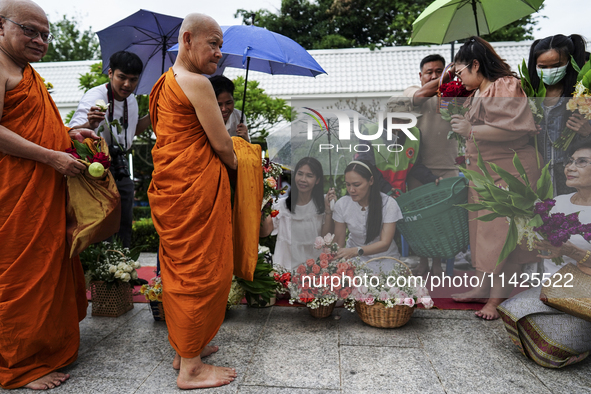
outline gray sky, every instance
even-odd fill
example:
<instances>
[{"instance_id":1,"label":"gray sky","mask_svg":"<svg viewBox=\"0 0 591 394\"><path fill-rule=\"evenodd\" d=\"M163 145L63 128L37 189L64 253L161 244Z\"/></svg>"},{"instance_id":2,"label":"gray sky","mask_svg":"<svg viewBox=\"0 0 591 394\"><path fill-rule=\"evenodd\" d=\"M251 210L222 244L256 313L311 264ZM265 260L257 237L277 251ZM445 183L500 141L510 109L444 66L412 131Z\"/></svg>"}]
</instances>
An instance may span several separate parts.
<instances>
[{"instance_id":1,"label":"gray sky","mask_svg":"<svg viewBox=\"0 0 591 394\"><path fill-rule=\"evenodd\" d=\"M191 12L200 12L211 16L221 25L241 24L241 20L232 17L238 8L250 10L267 9L275 13L280 8L281 0L101 0L97 1L79 0L37 0L38 4L46 11L52 21L61 20L61 15L76 16L84 28L92 27L93 31L98 31L139 10L140 8L165 14L182 17ZM589 13L591 6L590 0L545 0L545 9L539 14L548 18L539 18L539 30L534 33L535 38L541 38L559 33L568 35L573 33L580 34L591 41L591 23L589 23Z\"/></svg>"}]
</instances>

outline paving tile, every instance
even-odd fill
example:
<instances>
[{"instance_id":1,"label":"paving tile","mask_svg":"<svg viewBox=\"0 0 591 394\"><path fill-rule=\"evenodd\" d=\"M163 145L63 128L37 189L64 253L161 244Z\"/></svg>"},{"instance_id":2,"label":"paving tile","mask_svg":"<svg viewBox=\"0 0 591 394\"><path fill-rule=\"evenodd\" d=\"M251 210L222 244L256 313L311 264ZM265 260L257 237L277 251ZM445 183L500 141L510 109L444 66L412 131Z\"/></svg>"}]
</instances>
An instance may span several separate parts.
<instances>
[{"instance_id":1,"label":"paving tile","mask_svg":"<svg viewBox=\"0 0 591 394\"><path fill-rule=\"evenodd\" d=\"M142 381L134 379L115 379L93 378L80 378L73 375L70 379L58 387L51 390L41 392L49 392L57 394L104 394L102 393L132 394L136 392ZM28 389L4 390L0 388L0 393L13 394L30 394L36 391Z\"/></svg>"},{"instance_id":2,"label":"paving tile","mask_svg":"<svg viewBox=\"0 0 591 394\"><path fill-rule=\"evenodd\" d=\"M341 366L341 373L343 393L359 394L364 393L445 393L443 388L423 349L409 348L401 348L350 346L341 346L340 350Z\"/></svg>"},{"instance_id":3,"label":"paving tile","mask_svg":"<svg viewBox=\"0 0 591 394\"><path fill-rule=\"evenodd\" d=\"M294 388L329 389L338 388L340 384L339 371L338 338L337 320L333 318L317 319L311 316L306 308L274 308L272 312L264 334L259 342L245 381L245 385L283 386Z\"/></svg>"},{"instance_id":4,"label":"paving tile","mask_svg":"<svg viewBox=\"0 0 591 394\"><path fill-rule=\"evenodd\" d=\"M495 332L502 323L498 321L434 319L424 319L424 330L419 333L419 337L424 346L424 350L443 385L446 393L488 393L511 392L539 394L551 392L539 379L526 368L505 339L498 336Z\"/></svg>"},{"instance_id":5,"label":"paving tile","mask_svg":"<svg viewBox=\"0 0 591 394\"><path fill-rule=\"evenodd\" d=\"M341 318L339 322L339 341L340 345L356 346L385 346L408 347L420 347L421 345L418 339L417 332L421 326L421 319L415 319L413 314L410 321L404 326L397 328L378 328L370 326L362 321L358 315L343 308L336 311Z\"/></svg>"},{"instance_id":6,"label":"paving tile","mask_svg":"<svg viewBox=\"0 0 591 394\"><path fill-rule=\"evenodd\" d=\"M342 392L340 389L333 390L323 389L306 389L286 387L275 387L253 386L240 386L238 390L238 394L334 394Z\"/></svg>"}]
</instances>

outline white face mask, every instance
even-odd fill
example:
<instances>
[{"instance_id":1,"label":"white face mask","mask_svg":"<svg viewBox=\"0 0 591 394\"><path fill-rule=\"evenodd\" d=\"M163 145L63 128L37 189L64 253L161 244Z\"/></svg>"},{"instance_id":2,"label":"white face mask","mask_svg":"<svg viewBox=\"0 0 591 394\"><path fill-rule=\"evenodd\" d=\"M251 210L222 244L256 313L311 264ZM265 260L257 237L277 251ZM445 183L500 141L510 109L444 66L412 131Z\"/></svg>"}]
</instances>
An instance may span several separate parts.
<instances>
[{"instance_id":1,"label":"white face mask","mask_svg":"<svg viewBox=\"0 0 591 394\"><path fill-rule=\"evenodd\" d=\"M546 85L550 86L554 85L563 79L566 74L566 69L568 64L563 66L555 68L548 68L544 69L536 68L538 76Z\"/></svg>"}]
</instances>

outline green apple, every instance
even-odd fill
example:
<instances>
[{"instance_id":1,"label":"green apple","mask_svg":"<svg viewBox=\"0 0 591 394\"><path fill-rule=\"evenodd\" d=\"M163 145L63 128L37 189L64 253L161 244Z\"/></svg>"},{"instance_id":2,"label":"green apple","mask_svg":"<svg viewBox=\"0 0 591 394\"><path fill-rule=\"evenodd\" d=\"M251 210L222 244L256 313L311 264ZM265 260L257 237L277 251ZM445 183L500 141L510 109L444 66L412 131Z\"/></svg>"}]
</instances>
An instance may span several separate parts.
<instances>
[{"instance_id":1,"label":"green apple","mask_svg":"<svg viewBox=\"0 0 591 394\"><path fill-rule=\"evenodd\" d=\"M90 164L89 168L88 168L90 175L96 178L98 178L102 177L105 171L104 167L101 163L97 162L93 162L95 163Z\"/></svg>"}]
</instances>

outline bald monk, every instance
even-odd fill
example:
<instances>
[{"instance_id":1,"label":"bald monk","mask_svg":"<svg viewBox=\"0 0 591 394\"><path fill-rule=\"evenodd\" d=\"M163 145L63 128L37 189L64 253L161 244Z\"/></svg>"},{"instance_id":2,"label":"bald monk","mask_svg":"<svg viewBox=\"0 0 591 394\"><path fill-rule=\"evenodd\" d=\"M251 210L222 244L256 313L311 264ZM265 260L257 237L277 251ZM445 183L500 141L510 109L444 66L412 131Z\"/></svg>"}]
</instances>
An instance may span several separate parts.
<instances>
[{"instance_id":1,"label":"bald monk","mask_svg":"<svg viewBox=\"0 0 591 394\"><path fill-rule=\"evenodd\" d=\"M236 378L236 370L204 364L201 359L218 349L207 345L214 337L223 321L233 272L232 221L230 185L226 167L237 169L237 163L232 141L226 130L212 85L203 74L213 74L221 57L222 32L219 26L212 18L199 14L190 14L184 19L179 34L179 52L175 64L157 82L150 95L150 114L157 140L152 152L154 167L153 177L148 192L155 227L160 236L160 260L164 292L163 299L170 342L177 353L172 367L180 370L177 381L178 387L182 389L213 387L228 384Z\"/></svg>"},{"instance_id":2,"label":"bald monk","mask_svg":"<svg viewBox=\"0 0 591 394\"><path fill-rule=\"evenodd\" d=\"M79 323L86 315L86 301L82 268L78 259L69 259L69 246L66 241L66 176L75 176L86 168L65 151L71 145L71 138L82 140L86 137L97 138L91 130L70 130L64 126L59 113L42 80L29 63L40 60L46 53L51 36L45 12L36 4L27 0L0 0L0 356L0 384L5 390L24 386L33 389L51 389L68 380L69 375L55 371L76 360L80 341Z\"/></svg>"}]
</instances>

